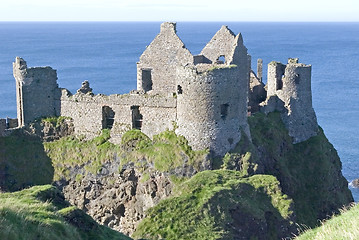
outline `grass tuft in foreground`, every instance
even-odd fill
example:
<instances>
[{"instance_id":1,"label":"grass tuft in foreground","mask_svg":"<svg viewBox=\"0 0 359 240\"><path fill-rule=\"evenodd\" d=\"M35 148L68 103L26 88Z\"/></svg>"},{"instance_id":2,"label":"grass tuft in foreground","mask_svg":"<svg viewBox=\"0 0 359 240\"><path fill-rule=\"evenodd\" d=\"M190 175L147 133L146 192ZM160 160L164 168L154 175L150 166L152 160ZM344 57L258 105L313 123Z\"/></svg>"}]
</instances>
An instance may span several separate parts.
<instances>
[{"instance_id":1,"label":"grass tuft in foreground","mask_svg":"<svg viewBox=\"0 0 359 240\"><path fill-rule=\"evenodd\" d=\"M0 194L0 239L13 240L29 240L33 239L50 240L105 240L109 239L122 240L129 240L130 238L122 234L103 226L99 225L91 218L79 209L67 205L59 191L55 187L48 185L34 187L17 192Z\"/></svg>"},{"instance_id":2,"label":"grass tuft in foreground","mask_svg":"<svg viewBox=\"0 0 359 240\"><path fill-rule=\"evenodd\" d=\"M328 220L323 222L321 226L313 229L308 230L298 236L295 240L344 240L342 239L349 240L355 240L359 239L359 231L358 227L359 217L359 205L355 205L350 209L341 210L341 214L333 217Z\"/></svg>"}]
</instances>

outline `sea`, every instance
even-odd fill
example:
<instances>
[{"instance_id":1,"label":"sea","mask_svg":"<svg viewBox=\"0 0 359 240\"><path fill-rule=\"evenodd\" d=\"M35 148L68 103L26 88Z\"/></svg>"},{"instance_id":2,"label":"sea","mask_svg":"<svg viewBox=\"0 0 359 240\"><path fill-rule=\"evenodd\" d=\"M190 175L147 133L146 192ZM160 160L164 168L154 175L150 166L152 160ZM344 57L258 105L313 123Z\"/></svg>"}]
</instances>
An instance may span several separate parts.
<instances>
[{"instance_id":1,"label":"sea","mask_svg":"<svg viewBox=\"0 0 359 240\"><path fill-rule=\"evenodd\" d=\"M261 58L264 64L264 81L266 81L266 65L273 60L286 63L288 58L299 58L300 62L312 65L312 88L313 106L316 112L319 125L323 128L327 137L337 150L342 162L342 170L356 201L359 201L359 190L352 187L349 183L354 179L359 178L359 23L321 23L235 22L177 22L177 33L192 54L199 54L201 50L222 25L227 25L235 34L242 33L244 43L252 57L252 69L256 71L256 59ZM106 94L127 93L136 87L136 64L141 54L159 32L161 22L0 22L0 118L16 117L15 83L12 73L12 63L17 56L24 58L30 67L39 66L50 66L58 71L58 85L75 93L84 80L88 80L94 92Z\"/></svg>"}]
</instances>

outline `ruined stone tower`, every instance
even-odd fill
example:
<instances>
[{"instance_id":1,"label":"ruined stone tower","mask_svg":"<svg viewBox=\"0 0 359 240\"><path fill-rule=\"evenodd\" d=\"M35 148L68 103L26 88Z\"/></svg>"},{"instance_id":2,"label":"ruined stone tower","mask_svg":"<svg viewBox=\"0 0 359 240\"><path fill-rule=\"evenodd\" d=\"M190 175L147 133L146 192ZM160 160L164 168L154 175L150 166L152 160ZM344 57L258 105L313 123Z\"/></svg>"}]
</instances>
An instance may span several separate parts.
<instances>
[{"instance_id":1,"label":"ruined stone tower","mask_svg":"<svg viewBox=\"0 0 359 240\"><path fill-rule=\"evenodd\" d=\"M205 47L199 56L195 56L195 62L177 68L177 122L178 126L177 133L186 137L191 145L196 149L206 146L218 155L222 155L234 148L241 138L241 131L244 131L250 137L247 121L247 103L249 76L250 62L246 47L243 45L243 41L240 33L236 36L224 25Z\"/></svg>"},{"instance_id":2,"label":"ruined stone tower","mask_svg":"<svg viewBox=\"0 0 359 240\"><path fill-rule=\"evenodd\" d=\"M56 70L54 70L50 67L28 68L26 62L21 58L17 57L13 65L13 72L16 83L17 111L18 125L23 126L40 117L53 116L57 115L58 109L55 99L59 98L59 94L57 82L57 77Z\"/></svg>"},{"instance_id":3,"label":"ruined stone tower","mask_svg":"<svg viewBox=\"0 0 359 240\"><path fill-rule=\"evenodd\" d=\"M204 48L200 55L194 56L186 48L176 33L176 24L166 22L161 25L161 31L143 53L137 65L137 90L152 94L175 94L177 99L176 106L176 117L175 121L178 127L176 133L185 136L194 149L201 149L208 148L217 155L221 155L233 148L240 140L242 130L249 135L247 120L247 103L250 61L247 50L243 44L243 40L241 34L235 35L224 25Z\"/></svg>"},{"instance_id":4,"label":"ruined stone tower","mask_svg":"<svg viewBox=\"0 0 359 240\"><path fill-rule=\"evenodd\" d=\"M288 130L291 137L293 137L293 142L296 143L306 140L313 136L317 135L318 130L318 126L315 113L312 106L311 83L311 65L306 65L298 62L298 59L289 59L287 66L278 62L271 62L268 66L268 85L267 100L275 95L283 102L285 110L282 114L282 119Z\"/></svg>"}]
</instances>

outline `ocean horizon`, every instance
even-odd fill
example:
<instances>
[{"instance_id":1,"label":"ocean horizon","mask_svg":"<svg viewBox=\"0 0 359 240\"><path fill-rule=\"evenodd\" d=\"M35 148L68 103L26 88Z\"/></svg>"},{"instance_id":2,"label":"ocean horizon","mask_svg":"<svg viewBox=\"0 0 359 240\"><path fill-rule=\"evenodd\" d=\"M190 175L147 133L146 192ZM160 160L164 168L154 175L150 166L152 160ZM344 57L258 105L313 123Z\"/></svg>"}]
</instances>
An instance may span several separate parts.
<instances>
[{"instance_id":1,"label":"ocean horizon","mask_svg":"<svg viewBox=\"0 0 359 240\"><path fill-rule=\"evenodd\" d=\"M316 112L319 125L323 128L327 137L337 150L343 164L343 174L349 182L359 177L359 130L357 126L359 115L359 67L359 22L354 22L177 22L177 33L193 55L198 54L221 26L226 25L236 34L241 32L248 52L252 57L252 68L256 73L256 62L258 58L263 59L263 77L266 82L267 64L272 61L286 63L288 58L299 58L300 62L312 65L312 86L313 106ZM74 94L84 80L88 80L95 94L122 94L136 88L136 64L141 54L159 32L161 22L0 22L0 118L16 117L15 81L12 75L12 63L18 55L28 62L28 67L47 66L57 69L59 86L68 89ZM359 190L351 188L356 201L359 201Z\"/></svg>"}]
</instances>

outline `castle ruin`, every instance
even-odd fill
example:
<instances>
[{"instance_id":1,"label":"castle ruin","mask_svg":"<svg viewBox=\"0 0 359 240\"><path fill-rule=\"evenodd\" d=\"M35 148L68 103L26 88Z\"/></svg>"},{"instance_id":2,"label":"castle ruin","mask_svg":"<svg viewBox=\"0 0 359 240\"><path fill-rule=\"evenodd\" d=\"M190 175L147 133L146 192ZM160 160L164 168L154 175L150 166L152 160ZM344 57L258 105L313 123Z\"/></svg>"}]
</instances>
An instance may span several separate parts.
<instances>
[{"instance_id":1,"label":"castle ruin","mask_svg":"<svg viewBox=\"0 0 359 240\"><path fill-rule=\"evenodd\" d=\"M244 133L251 138L246 116L259 111L268 112L281 111L283 121L295 143L303 141L317 134L318 126L312 105L311 88L311 66L298 63L298 59L290 59L287 65L275 62L269 64L268 68L267 93L262 82L262 60L258 61L257 75L251 68L251 58L244 45L241 34L235 35L226 25L222 27L198 55L193 56L176 34L176 23L165 22L161 24L161 31L143 53L137 65L137 89L123 95L117 94L111 95L93 94L88 82L85 81L75 95L64 89L58 87L56 70L49 67L28 68L24 60L17 57L13 65L14 76L16 81L17 111L18 125L23 127L38 118L52 116L67 116L73 119L76 134L91 138L99 134L102 129L110 129L112 142L119 142L123 133L134 128L139 129L150 137L168 129L175 129L176 133L184 136L195 150L208 148L215 155L221 156L235 147Z\"/></svg>"}]
</instances>

